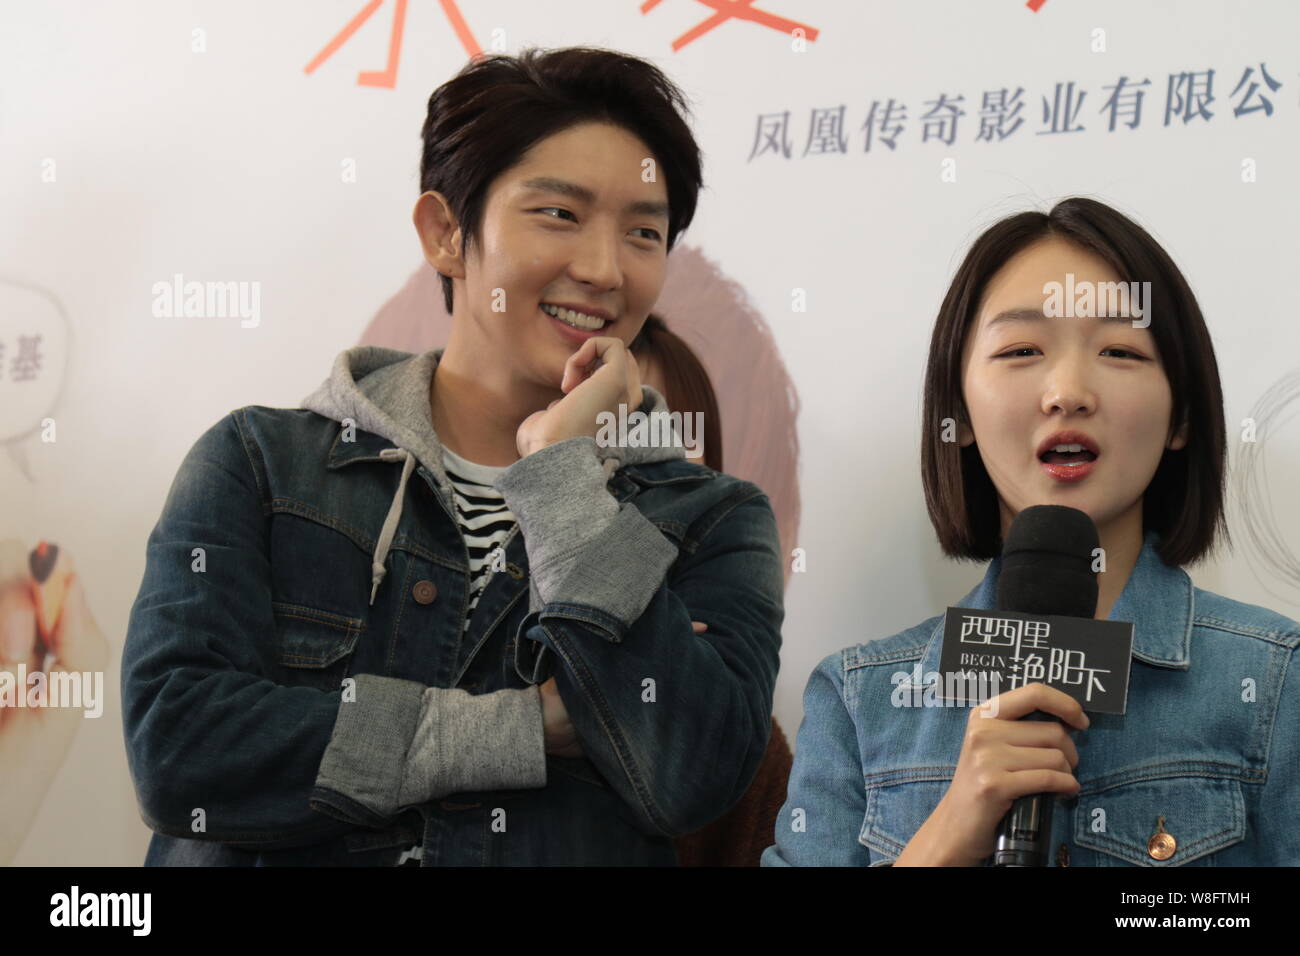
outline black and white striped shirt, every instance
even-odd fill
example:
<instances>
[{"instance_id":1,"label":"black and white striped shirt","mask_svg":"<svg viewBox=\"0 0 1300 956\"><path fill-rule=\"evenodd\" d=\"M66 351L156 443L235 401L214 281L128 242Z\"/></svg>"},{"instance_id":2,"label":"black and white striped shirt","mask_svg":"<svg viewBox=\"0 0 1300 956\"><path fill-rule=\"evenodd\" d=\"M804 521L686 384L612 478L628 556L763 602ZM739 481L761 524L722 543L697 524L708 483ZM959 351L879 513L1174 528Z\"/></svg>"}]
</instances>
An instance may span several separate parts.
<instances>
[{"instance_id":1,"label":"black and white striped shirt","mask_svg":"<svg viewBox=\"0 0 1300 956\"><path fill-rule=\"evenodd\" d=\"M509 466L487 466L470 462L443 446L444 465L452 486L458 519L468 550L471 576L470 597L463 629L467 628L474 609L492 573L492 553L499 548L503 551L497 567L502 567L505 544L517 531L517 521L493 483Z\"/></svg>"}]
</instances>

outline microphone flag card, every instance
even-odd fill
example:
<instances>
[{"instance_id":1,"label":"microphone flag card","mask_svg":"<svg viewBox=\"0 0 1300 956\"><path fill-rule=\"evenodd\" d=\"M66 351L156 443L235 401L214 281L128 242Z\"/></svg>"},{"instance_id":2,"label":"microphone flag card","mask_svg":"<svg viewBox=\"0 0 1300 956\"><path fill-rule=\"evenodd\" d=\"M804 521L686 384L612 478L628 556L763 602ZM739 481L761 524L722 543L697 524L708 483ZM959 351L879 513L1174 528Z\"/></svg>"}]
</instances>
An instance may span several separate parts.
<instances>
[{"instance_id":1,"label":"microphone flag card","mask_svg":"<svg viewBox=\"0 0 1300 956\"><path fill-rule=\"evenodd\" d=\"M951 701L956 682L988 689L990 697L1037 681L1058 689L1076 699L1086 711L1115 714L1125 713L1134 630L1133 623L1048 615L1033 615L1011 611L950 607L946 610L940 664L945 692L938 695Z\"/></svg>"}]
</instances>

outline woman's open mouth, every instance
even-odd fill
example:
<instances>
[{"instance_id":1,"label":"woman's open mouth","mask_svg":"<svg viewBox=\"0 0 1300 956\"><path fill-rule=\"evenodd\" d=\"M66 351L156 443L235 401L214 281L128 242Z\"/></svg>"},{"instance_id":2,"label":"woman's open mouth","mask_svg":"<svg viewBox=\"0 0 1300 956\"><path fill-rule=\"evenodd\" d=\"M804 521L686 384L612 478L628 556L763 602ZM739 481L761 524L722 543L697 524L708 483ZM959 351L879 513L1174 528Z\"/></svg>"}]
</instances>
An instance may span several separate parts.
<instances>
[{"instance_id":1,"label":"woman's open mouth","mask_svg":"<svg viewBox=\"0 0 1300 956\"><path fill-rule=\"evenodd\" d=\"M1099 454L1081 444L1077 443L1058 443L1039 455L1043 471L1056 480L1062 482L1072 482L1081 480L1091 472Z\"/></svg>"}]
</instances>

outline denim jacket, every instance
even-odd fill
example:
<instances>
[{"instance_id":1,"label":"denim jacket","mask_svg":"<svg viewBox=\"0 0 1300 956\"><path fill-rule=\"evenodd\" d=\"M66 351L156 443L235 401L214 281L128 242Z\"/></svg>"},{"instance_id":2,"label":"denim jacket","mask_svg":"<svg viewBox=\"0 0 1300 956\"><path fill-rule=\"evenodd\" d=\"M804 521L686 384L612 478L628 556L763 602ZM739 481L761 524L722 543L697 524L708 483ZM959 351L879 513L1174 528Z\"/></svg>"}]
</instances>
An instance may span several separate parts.
<instances>
[{"instance_id":1,"label":"denim jacket","mask_svg":"<svg viewBox=\"0 0 1300 956\"><path fill-rule=\"evenodd\" d=\"M513 463L496 483L519 524L466 625L470 580L468 555L429 411L429 388L441 351L417 355L361 346L340 355L328 380L298 410L243 406L207 429L183 460L147 546L145 575L131 614L122 665L123 720L128 760L143 819L154 832L146 863L173 865L394 865L412 843L422 846L421 865L566 864L674 864L672 837L695 831L725 813L745 793L767 745L782 623L782 570L775 519L758 487L686 461L681 448L599 446L592 436L561 441ZM553 675L585 755L571 759L545 754L538 685ZM664 409L662 395L645 387L642 411Z\"/></svg>"},{"instance_id":2,"label":"denim jacket","mask_svg":"<svg viewBox=\"0 0 1300 956\"><path fill-rule=\"evenodd\" d=\"M1300 675L1294 665L1300 625L1282 615L1195 588L1184 570L1163 564L1155 549L1158 538L1148 531L1139 560L1109 618L1136 625L1126 714L1090 714L1090 728L1072 734L1079 753L1077 796L1055 800L1048 865L1066 866L1298 865L1300 857ZM969 714L965 707L895 707L918 697L912 686L938 670L943 618L939 615L892 637L851 647L824 659L809 679L788 794L762 865L888 865L895 860L944 795L953 777ZM1000 563L992 560L983 581L955 606L993 609ZM1170 856L1148 842L1162 827L1174 844Z\"/></svg>"}]
</instances>

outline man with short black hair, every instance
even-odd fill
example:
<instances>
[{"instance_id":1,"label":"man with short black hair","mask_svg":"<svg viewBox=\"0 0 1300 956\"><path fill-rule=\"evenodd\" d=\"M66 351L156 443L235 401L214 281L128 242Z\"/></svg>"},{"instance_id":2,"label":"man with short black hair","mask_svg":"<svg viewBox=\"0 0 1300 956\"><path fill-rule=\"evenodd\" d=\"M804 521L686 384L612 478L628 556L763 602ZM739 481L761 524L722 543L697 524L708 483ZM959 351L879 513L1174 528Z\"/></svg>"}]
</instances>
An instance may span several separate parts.
<instances>
[{"instance_id":1,"label":"man with short black hair","mask_svg":"<svg viewBox=\"0 0 1300 956\"><path fill-rule=\"evenodd\" d=\"M685 460L682 443L643 425L668 409L628 351L664 285L667 252L692 218L700 182L699 150L681 115L682 95L651 63L607 51L571 49L475 60L430 97L415 224L427 260L441 273L454 326L447 347L417 356L373 346L346 350L302 409L239 408L203 434L183 463L149 543L148 566L131 617L121 676L127 753L145 821L156 831L147 862L303 865L673 864L672 837L697 830L723 814L745 793L767 746L780 641L783 581L775 517L760 488Z\"/></svg>"}]
</instances>

